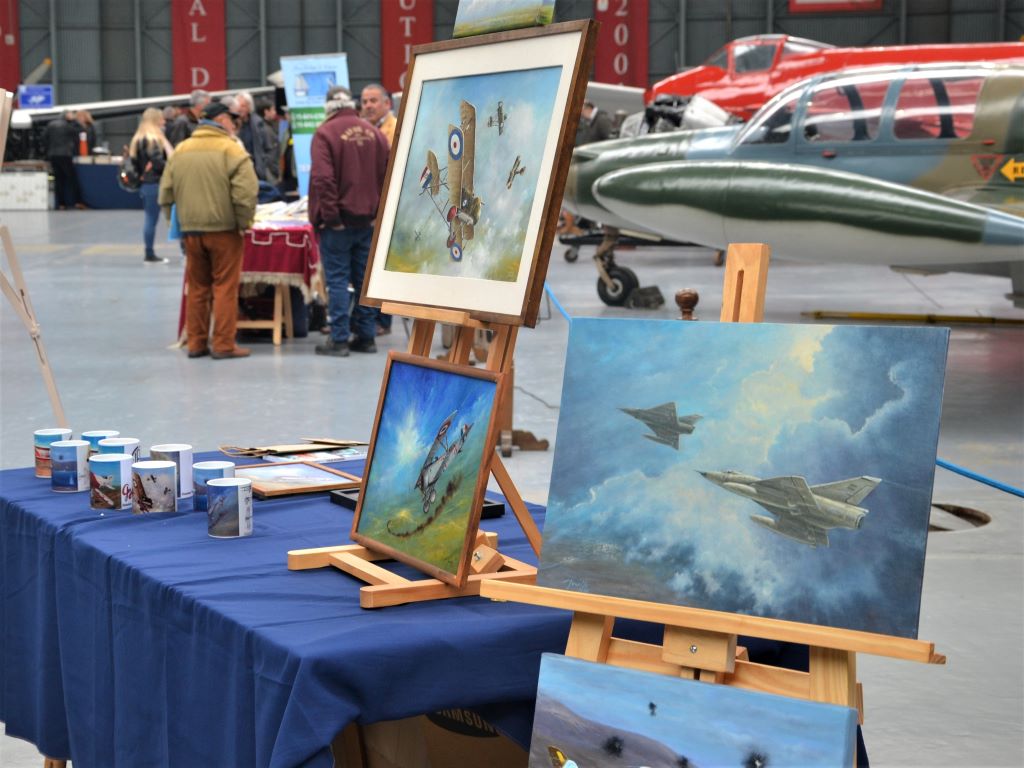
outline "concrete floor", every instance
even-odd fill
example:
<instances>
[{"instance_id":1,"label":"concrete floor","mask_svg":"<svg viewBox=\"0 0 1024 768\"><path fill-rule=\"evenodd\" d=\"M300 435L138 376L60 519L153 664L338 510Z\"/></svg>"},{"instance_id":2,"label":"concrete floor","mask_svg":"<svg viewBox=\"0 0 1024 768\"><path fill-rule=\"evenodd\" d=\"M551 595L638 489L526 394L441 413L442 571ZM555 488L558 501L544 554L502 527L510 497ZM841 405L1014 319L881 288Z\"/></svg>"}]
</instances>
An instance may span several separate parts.
<instances>
[{"instance_id":1,"label":"concrete floor","mask_svg":"<svg viewBox=\"0 0 1024 768\"><path fill-rule=\"evenodd\" d=\"M161 442L187 442L204 451L223 444L250 445L290 441L306 435L369 438L385 354L336 359L313 355L319 333L274 346L256 342L251 359L233 361L189 360L173 343L184 267L175 244L160 243L157 251L171 259L169 265L143 266L140 211L0 213L0 222L11 229L71 429L113 428L140 439L144 447ZM950 657L944 668L861 656L858 673L865 695L865 737L873 765L1018 766L1024 764L1024 625L1024 506L1020 499L938 468L933 501L977 508L993 517L987 526L930 535L919 636ZM938 456L1017 487L1024 485L1024 327L955 326L951 341ZM1024 318L1004 297L1010 281L982 276L904 276L882 268L776 262L769 273L766 321L811 322L800 313L821 309ZM557 246L547 276L555 294L571 316L676 317L672 296L678 288L695 287L702 295L697 315L705 321L717 320L722 275L707 250L653 249L619 254L620 264L636 269L643 285L658 284L670 303L655 312L606 308L597 297L590 249L583 248L579 263L567 264ZM30 339L6 301L0 301L0 468L27 466L32 462L31 432L54 423ZM552 315L518 335L514 424L554 442L568 325L552 306ZM506 463L525 499L546 501L552 450L542 453L518 453ZM32 745L0 736L0 767L39 768L41 761ZM380 345L381 352L406 345L400 321Z\"/></svg>"}]
</instances>

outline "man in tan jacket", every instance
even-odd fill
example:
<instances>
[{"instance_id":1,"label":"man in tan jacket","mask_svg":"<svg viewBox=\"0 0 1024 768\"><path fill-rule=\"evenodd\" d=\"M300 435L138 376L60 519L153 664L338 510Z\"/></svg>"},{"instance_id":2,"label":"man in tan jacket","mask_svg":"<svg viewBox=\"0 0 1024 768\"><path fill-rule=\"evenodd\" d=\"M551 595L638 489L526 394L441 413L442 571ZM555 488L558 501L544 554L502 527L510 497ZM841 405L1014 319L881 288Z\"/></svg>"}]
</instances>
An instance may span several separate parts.
<instances>
[{"instance_id":1,"label":"man in tan jacket","mask_svg":"<svg viewBox=\"0 0 1024 768\"><path fill-rule=\"evenodd\" d=\"M187 291L186 324L189 359L210 355L216 360L249 356L250 350L236 346L237 303L244 248L243 233L253 222L258 193L258 180L245 148L235 138L235 117L223 103L212 102L203 109L198 126L190 138L180 144L166 166L160 183L159 202L169 216L172 203L177 205L177 216L187 258ZM214 317L212 348L209 340L211 307Z\"/></svg>"}]
</instances>

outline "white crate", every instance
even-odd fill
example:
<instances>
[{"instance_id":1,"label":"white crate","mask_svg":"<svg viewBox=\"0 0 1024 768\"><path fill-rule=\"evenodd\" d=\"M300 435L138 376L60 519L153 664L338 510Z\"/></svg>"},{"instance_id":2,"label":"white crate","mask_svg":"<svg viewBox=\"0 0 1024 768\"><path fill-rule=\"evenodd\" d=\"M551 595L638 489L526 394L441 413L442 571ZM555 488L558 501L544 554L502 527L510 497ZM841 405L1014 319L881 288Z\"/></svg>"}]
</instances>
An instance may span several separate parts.
<instances>
[{"instance_id":1,"label":"white crate","mask_svg":"<svg viewBox=\"0 0 1024 768\"><path fill-rule=\"evenodd\" d=\"M47 172L7 172L0 174L0 210L49 210L49 189L48 176Z\"/></svg>"}]
</instances>

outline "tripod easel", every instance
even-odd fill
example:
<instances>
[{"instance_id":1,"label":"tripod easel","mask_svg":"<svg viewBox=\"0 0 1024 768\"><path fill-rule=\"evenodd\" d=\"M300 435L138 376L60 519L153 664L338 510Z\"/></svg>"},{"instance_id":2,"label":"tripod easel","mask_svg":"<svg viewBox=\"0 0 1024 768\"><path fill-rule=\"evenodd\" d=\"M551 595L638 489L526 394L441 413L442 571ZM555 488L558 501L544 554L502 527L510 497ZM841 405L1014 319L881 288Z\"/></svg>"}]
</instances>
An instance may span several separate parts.
<instances>
[{"instance_id":1,"label":"tripod easel","mask_svg":"<svg viewBox=\"0 0 1024 768\"><path fill-rule=\"evenodd\" d=\"M478 532L470 566L471 574L461 588L433 578L409 580L376 564L388 557L356 544L292 551L287 554L290 571L333 566L367 583L360 591L360 605L364 608L374 608L411 602L477 595L483 583L489 581L533 583L536 573L535 567L499 552L497 534ZM493 334L485 365L488 370L506 374L511 369L518 326L482 321L465 312L386 302L381 307L385 313L414 319L407 352L422 357L429 357L436 324L440 322L457 327L447 360L458 366L468 366L476 330L488 330ZM489 469L536 554L540 552L541 534L497 452L491 449Z\"/></svg>"},{"instance_id":2,"label":"tripod easel","mask_svg":"<svg viewBox=\"0 0 1024 768\"><path fill-rule=\"evenodd\" d=\"M487 582L480 589L481 596L573 611L573 618L565 652L567 656L602 663L856 708L863 723L863 691L856 678L856 653L865 653L930 664L945 664L945 657L935 652L933 643L865 632L543 587L534 585ZM764 244L733 244L728 251L721 317L722 322L758 322L763 319L769 250ZM809 672L752 663L743 647L737 645L737 636L741 635L809 645ZM613 636L614 624L618 617L665 625L662 644L636 642Z\"/></svg>"}]
</instances>

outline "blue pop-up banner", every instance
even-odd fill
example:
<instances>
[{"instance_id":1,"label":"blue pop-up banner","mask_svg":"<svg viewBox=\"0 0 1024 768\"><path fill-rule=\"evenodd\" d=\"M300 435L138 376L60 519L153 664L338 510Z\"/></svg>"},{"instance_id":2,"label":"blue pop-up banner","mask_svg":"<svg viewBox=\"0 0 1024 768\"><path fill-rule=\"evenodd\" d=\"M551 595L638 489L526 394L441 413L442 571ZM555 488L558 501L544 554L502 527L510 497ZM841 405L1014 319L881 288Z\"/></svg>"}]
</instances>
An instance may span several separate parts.
<instances>
[{"instance_id":1,"label":"blue pop-up banner","mask_svg":"<svg viewBox=\"0 0 1024 768\"><path fill-rule=\"evenodd\" d=\"M300 195L308 194L311 160L311 138L325 117L324 104L327 91L336 84L350 88L346 53L334 53L299 56L280 57L281 66L292 134L293 148L297 170L298 191Z\"/></svg>"}]
</instances>

